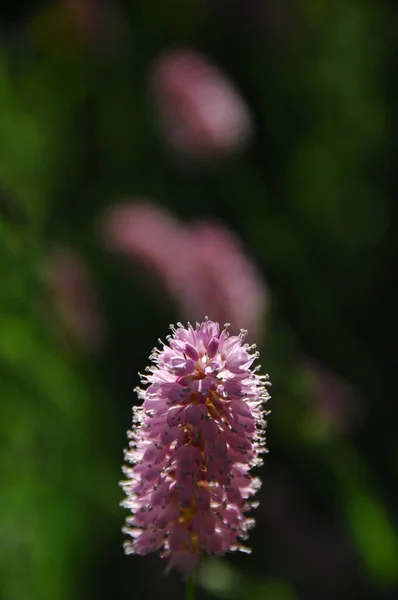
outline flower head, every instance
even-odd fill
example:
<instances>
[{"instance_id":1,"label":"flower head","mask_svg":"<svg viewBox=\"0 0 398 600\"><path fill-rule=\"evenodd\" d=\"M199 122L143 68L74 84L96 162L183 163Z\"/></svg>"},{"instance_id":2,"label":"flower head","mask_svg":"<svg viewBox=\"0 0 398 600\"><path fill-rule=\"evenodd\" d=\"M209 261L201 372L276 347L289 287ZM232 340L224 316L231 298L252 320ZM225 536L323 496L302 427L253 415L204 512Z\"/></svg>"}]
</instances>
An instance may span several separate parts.
<instances>
[{"instance_id":1,"label":"flower head","mask_svg":"<svg viewBox=\"0 0 398 600\"><path fill-rule=\"evenodd\" d=\"M166 292L176 300L179 312L186 318L198 319L211 310L213 317L220 322L238 322L250 331L260 335L267 315L268 303L268 290L252 259L237 236L225 224L202 220L185 223L163 208L153 203L138 201L119 204L107 210L101 222L101 233L108 249L121 253L133 261L144 264L148 270L156 275Z\"/></svg>"},{"instance_id":2,"label":"flower head","mask_svg":"<svg viewBox=\"0 0 398 600\"><path fill-rule=\"evenodd\" d=\"M166 139L173 148L182 156L201 160L210 158L218 154L223 154L244 148L251 139L253 131L252 117L246 104L233 83L205 56L188 48L179 48L163 52L154 63L151 75L151 86Z\"/></svg>"},{"instance_id":3,"label":"flower head","mask_svg":"<svg viewBox=\"0 0 398 600\"><path fill-rule=\"evenodd\" d=\"M52 249L45 262L43 270L44 279L52 296L55 307L65 331L81 349L89 353L97 351L101 346L106 335L106 327L101 312L90 273L83 259L71 248L60 246Z\"/></svg>"},{"instance_id":4,"label":"flower head","mask_svg":"<svg viewBox=\"0 0 398 600\"><path fill-rule=\"evenodd\" d=\"M127 479L121 484L127 496L122 505L131 511L123 531L131 538L125 542L125 553L145 554L161 549L161 556L169 558L168 569L175 567L182 573L190 572L203 554L218 555L235 550L248 550L241 545L254 521L244 516L254 505L248 500L260 487L259 479L249 474L251 468L262 464L261 455L264 451L265 412L262 405L269 397L266 389L268 376L260 376L251 366L258 355L253 346L244 345L245 330L236 336L229 336L227 326L221 331L218 323L206 320L193 328L189 323L186 328L179 323L160 350L154 348L151 358L154 363L142 377L145 388L136 390L144 405L133 409L133 428L129 433L130 443L125 455L127 465L123 468Z\"/></svg>"},{"instance_id":5,"label":"flower head","mask_svg":"<svg viewBox=\"0 0 398 600\"><path fill-rule=\"evenodd\" d=\"M320 420L324 427L317 427L317 435L322 431L331 435L345 434L359 425L362 415L362 405L360 397L356 390L343 378L325 366L308 357L303 357L300 362L302 369L308 380L308 393L309 407L312 416Z\"/></svg>"}]
</instances>

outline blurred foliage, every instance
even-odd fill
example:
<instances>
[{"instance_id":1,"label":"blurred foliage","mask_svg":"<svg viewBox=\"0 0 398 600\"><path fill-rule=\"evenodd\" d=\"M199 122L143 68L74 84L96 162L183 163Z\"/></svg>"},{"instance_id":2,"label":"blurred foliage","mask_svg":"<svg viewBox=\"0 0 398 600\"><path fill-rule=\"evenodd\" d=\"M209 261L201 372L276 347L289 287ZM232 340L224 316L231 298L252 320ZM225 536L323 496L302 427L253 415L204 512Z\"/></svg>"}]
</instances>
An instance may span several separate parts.
<instances>
[{"instance_id":1,"label":"blurred foliage","mask_svg":"<svg viewBox=\"0 0 398 600\"><path fill-rule=\"evenodd\" d=\"M398 598L398 545L396 416L397 324L396 148L398 90L394 76L398 15L394 2L364 0L284 1L278 11L275 3L252 0L165 3L145 0L102 3L106 25L99 27L98 4L85 0L83 18L72 1L62 0L3 14L0 55L0 392L1 402L0 593L4 600L184 597L178 575L162 578L164 566L157 558L123 557L118 482L137 376L157 338L166 334L168 323L179 319L178 307L138 270L134 272L102 246L98 226L103 209L126 198L149 197L183 218L220 218L239 234L270 288L270 309L259 344L264 366L274 384L268 443L271 451L261 472L264 482L251 541L253 555L206 561L199 575L200 597L244 600L387 599ZM156 111L147 85L152 62L159 52L172 46L191 46L205 52L236 84L254 116L255 138L250 150L192 166L177 159L159 137ZM89 356L65 333L46 279L45 265L55 245L71 247L87 264L108 330L106 345ZM305 354L347 380L360 396L360 423L339 431L319 414L311 401L311 381L301 364Z\"/></svg>"}]
</instances>

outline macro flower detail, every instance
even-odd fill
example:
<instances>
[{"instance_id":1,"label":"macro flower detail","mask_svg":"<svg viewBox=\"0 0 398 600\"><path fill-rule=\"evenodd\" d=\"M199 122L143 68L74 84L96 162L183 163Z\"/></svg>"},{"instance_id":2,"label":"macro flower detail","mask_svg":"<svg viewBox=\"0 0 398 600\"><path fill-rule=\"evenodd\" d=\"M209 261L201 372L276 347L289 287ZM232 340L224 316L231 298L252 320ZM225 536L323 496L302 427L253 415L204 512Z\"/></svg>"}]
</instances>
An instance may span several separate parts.
<instances>
[{"instance_id":1,"label":"macro flower detail","mask_svg":"<svg viewBox=\"0 0 398 600\"><path fill-rule=\"evenodd\" d=\"M255 521L245 515L256 505L249 500L261 486L260 480L250 475L250 468L262 465L261 454L265 452L265 418L267 414L263 406L268 399L268 375L258 375L259 367L251 367L260 354L243 341L247 332L243 330L236 336L229 335L227 324L221 332L219 324L206 319L195 327L178 323L160 350L155 348L150 357L154 365L146 368L147 374L141 376L144 388L137 388L138 397L143 400L142 406L133 408L133 426L129 434L129 449L125 451L126 465L123 470L127 479L121 483L127 497L121 504L131 512L122 531L130 537L124 546L126 553L146 554L160 549L162 557L168 558L168 570L174 567L184 574L189 573L204 554L219 555L235 550L250 551L241 544Z\"/></svg>"}]
</instances>

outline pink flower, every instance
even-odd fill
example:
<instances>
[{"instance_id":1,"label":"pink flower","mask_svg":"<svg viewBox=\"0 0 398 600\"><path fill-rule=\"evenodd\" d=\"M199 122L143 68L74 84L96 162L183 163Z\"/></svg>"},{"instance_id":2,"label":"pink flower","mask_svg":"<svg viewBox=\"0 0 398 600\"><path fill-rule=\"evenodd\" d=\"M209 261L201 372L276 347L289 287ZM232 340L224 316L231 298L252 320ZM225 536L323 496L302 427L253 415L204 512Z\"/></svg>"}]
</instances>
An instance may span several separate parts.
<instances>
[{"instance_id":1,"label":"pink flower","mask_svg":"<svg viewBox=\"0 0 398 600\"><path fill-rule=\"evenodd\" d=\"M157 276L167 292L177 300L181 313L187 318L191 317L198 319L204 314L211 312L215 320L222 322L237 322L259 336L267 307L267 291L259 273L240 241L227 227L219 223L200 221L186 224L174 218L168 211L150 203L139 202L116 205L105 214L102 221L102 233L108 248L144 264Z\"/></svg>"},{"instance_id":2,"label":"pink flower","mask_svg":"<svg viewBox=\"0 0 398 600\"><path fill-rule=\"evenodd\" d=\"M188 316L190 310L195 317L211 312L215 320L222 322L240 323L245 328L259 336L267 306L267 295L264 283L254 263L245 252L243 245L235 234L225 226L219 223L202 221L196 221L187 227L187 236L191 249L191 255L194 261L191 276L193 283L190 292L180 296L183 313Z\"/></svg>"},{"instance_id":3,"label":"pink flower","mask_svg":"<svg viewBox=\"0 0 398 600\"><path fill-rule=\"evenodd\" d=\"M81 348L88 352L96 351L102 344L105 331L105 325L99 310L97 299L87 267L79 255L71 249L66 247L57 247L52 250L44 267L44 277L49 290L52 296L56 310L66 331Z\"/></svg>"},{"instance_id":4,"label":"pink flower","mask_svg":"<svg viewBox=\"0 0 398 600\"><path fill-rule=\"evenodd\" d=\"M188 49L177 49L165 52L157 59L152 71L151 84L166 139L178 152L197 158L201 158L238 149L246 145L252 134L252 120L246 105L233 85L214 65L201 54Z\"/></svg>"},{"instance_id":5,"label":"pink flower","mask_svg":"<svg viewBox=\"0 0 398 600\"><path fill-rule=\"evenodd\" d=\"M268 375L260 376L251 366L259 353L251 353L254 347L243 343L246 332L242 330L238 336L230 336L225 327L221 332L218 323L206 320L194 328L190 324L185 328L179 323L160 350L154 349L150 358L154 364L142 378L145 388L136 390L144 405L133 408L133 429L129 432L130 442L124 458L128 464L124 469L127 480L121 483L127 497L121 505L131 511L123 530L130 538L124 545L126 553L146 554L160 549L162 557L168 557L168 569L175 567L184 574L190 571L200 559L202 554L219 555L236 550L248 551L241 545L254 521L244 514L254 506L248 499L260 488L260 480L250 475L251 468L262 464L261 455L264 451L265 410L262 405L270 398L266 390Z\"/></svg>"},{"instance_id":6,"label":"pink flower","mask_svg":"<svg viewBox=\"0 0 398 600\"><path fill-rule=\"evenodd\" d=\"M305 357L301 360L304 372L308 376L310 406L315 414L324 424L331 434L344 434L358 426L362 417L362 405L360 396L354 388L345 380L328 368L307 357Z\"/></svg>"}]
</instances>

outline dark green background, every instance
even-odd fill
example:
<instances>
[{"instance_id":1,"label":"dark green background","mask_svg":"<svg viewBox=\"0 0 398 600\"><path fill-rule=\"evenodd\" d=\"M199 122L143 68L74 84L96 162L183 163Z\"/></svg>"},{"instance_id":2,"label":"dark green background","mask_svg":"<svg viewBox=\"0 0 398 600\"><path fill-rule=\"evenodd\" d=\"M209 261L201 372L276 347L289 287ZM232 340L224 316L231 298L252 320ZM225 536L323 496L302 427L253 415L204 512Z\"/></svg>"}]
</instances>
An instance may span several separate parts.
<instances>
[{"instance_id":1,"label":"dark green background","mask_svg":"<svg viewBox=\"0 0 398 600\"><path fill-rule=\"evenodd\" d=\"M169 323L180 319L177 303L129 272L123 262L105 252L99 241L97 225L101 210L128 196L146 196L184 219L218 217L239 235L269 286L270 308L260 345L263 363L273 382L268 438L270 453L260 474L264 482L251 538L252 556L236 555L206 563L200 575L200 597L251 600L398 599L397 290L397 83L398 9L388 0L263 0L127 0L108 4L117 14L117 35L110 40L106 28L90 43L77 34L61 3L3 7L0 54L0 474L0 589L3 600L126 599L183 598L184 590L177 574L164 577L164 565L157 556L123 557L120 469L134 398L132 391L158 337L165 337ZM241 155L220 157L205 167L187 169L172 158L159 141L147 84L152 59L171 45L187 45L204 52L238 85L255 118L255 140ZM55 305L43 283L43 265L54 243L68 244L82 255L89 267L108 327L107 344L93 357L54 336ZM310 401L310 384L299 360L305 353L346 379L359 394L361 422L341 433L320 418Z\"/></svg>"}]
</instances>

